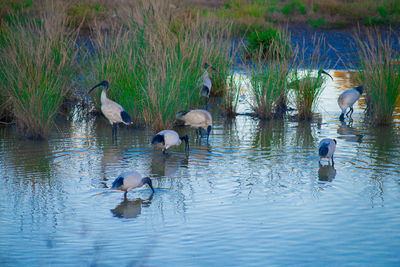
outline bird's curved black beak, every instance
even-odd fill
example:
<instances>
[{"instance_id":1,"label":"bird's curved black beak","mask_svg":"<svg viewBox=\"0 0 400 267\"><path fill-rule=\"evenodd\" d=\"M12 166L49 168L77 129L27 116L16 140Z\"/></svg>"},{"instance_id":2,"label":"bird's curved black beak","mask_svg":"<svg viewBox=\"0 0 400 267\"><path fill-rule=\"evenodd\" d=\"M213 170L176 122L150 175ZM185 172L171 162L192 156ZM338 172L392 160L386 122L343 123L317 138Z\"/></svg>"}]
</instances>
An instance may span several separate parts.
<instances>
[{"instance_id":1,"label":"bird's curved black beak","mask_svg":"<svg viewBox=\"0 0 400 267\"><path fill-rule=\"evenodd\" d=\"M88 92L89 93L90 93L96 88L100 86L104 86L106 90L108 89L109 85L108 81L105 80L103 81L91 88Z\"/></svg>"},{"instance_id":2,"label":"bird's curved black beak","mask_svg":"<svg viewBox=\"0 0 400 267\"><path fill-rule=\"evenodd\" d=\"M330 74L323 70L321 70L321 74L323 74L328 75L333 81L333 78Z\"/></svg>"}]
</instances>

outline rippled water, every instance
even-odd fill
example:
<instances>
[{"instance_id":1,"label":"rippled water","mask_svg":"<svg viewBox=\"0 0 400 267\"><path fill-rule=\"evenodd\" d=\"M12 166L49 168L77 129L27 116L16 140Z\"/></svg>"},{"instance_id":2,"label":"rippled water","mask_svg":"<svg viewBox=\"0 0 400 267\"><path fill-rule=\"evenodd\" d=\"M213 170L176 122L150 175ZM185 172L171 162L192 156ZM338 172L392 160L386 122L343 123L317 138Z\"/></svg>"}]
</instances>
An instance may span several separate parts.
<instances>
[{"instance_id":1,"label":"rippled water","mask_svg":"<svg viewBox=\"0 0 400 267\"><path fill-rule=\"evenodd\" d=\"M321 99L316 118L313 122L297 122L290 119L262 122L247 116L239 116L232 121L224 117L214 108L214 127L208 145L196 139L194 130L181 128L177 131L189 133L191 145L188 154L183 147L172 149L167 157L149 146L152 133L147 130L120 128L116 140L111 140L111 128L103 118L85 120L77 116L70 122L59 125L47 143L21 140L13 129L1 126L0 131L0 266L65 265L93 265L192 266L209 265L213 266L330 265L400 266L400 158L399 109L393 126L375 129L364 122L363 101L355 105L352 124L338 122L339 111L336 100L340 92L352 86L350 73L332 71L335 81L329 81ZM133 169L152 177L156 191L153 196L147 187L128 193L128 200L123 201L123 193L109 190L112 182L120 172ZM319 140L327 137L336 138L338 142L334 167L318 165L317 146Z\"/></svg>"}]
</instances>

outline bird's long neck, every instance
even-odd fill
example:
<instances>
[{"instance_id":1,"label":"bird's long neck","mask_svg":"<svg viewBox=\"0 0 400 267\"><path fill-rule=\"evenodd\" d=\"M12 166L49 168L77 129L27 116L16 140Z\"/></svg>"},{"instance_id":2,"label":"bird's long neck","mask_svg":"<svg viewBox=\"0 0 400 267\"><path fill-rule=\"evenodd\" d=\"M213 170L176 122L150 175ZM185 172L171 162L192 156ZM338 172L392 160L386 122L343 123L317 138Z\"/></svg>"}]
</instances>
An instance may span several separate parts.
<instances>
[{"instance_id":1,"label":"bird's long neck","mask_svg":"<svg viewBox=\"0 0 400 267\"><path fill-rule=\"evenodd\" d=\"M104 104L108 98L107 99L106 93L107 89L105 87L102 91L101 96L101 103Z\"/></svg>"}]
</instances>

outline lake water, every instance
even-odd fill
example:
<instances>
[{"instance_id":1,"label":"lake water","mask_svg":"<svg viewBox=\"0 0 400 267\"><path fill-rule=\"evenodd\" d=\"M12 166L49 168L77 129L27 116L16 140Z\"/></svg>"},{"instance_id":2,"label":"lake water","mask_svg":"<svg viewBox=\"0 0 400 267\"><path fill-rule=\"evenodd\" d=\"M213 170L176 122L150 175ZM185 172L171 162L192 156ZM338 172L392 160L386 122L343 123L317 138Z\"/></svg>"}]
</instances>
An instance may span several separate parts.
<instances>
[{"instance_id":1,"label":"lake water","mask_svg":"<svg viewBox=\"0 0 400 267\"><path fill-rule=\"evenodd\" d=\"M0 266L92 265L107 266L307 266L341 266L348 265L375 266L400 266L400 111L396 110L395 123L389 127L372 127L365 122L363 100L354 106L353 123L338 121L340 113L336 100L341 92L354 86L349 72L330 71L336 80L327 82L327 87L321 97L315 120L311 122L297 122L291 119L277 120L263 122L243 115L231 120L221 116L215 104L212 108L214 123L209 144L195 138L195 129L179 128L179 133L188 133L190 137L190 151L186 152L183 147L171 148L167 157L150 146L152 132L144 129L119 128L116 141L111 139L111 126L102 118L85 117L78 112L67 122L58 124L49 140L43 143L20 139L13 128L0 126ZM128 193L128 200L124 200L122 192L109 190L111 183L120 173L132 169L151 177L156 190L154 194L146 187ZM325 137L336 138L335 169L328 165L326 159L319 168L317 150L319 141ZM246 109L246 100L241 100L240 109Z\"/></svg>"}]
</instances>

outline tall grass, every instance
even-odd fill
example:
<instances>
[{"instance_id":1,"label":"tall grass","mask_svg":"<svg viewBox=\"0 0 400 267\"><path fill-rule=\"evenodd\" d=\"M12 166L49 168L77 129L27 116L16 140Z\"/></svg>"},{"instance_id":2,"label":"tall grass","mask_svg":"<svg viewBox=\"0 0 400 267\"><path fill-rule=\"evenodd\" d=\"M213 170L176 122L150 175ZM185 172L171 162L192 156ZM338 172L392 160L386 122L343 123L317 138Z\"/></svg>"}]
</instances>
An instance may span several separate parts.
<instances>
[{"instance_id":1,"label":"tall grass","mask_svg":"<svg viewBox=\"0 0 400 267\"><path fill-rule=\"evenodd\" d=\"M287 79L289 71L289 64L288 60L284 58L280 59L280 56L276 56L274 60L272 60L266 64L263 59L264 51L260 49L257 60L255 61L255 65L249 70L250 74L251 92L252 99L251 104L252 108L259 118L264 119L270 119L274 117L274 115L281 115L286 111L287 87ZM278 44L270 46L270 50L277 51L284 48Z\"/></svg>"},{"instance_id":2,"label":"tall grass","mask_svg":"<svg viewBox=\"0 0 400 267\"><path fill-rule=\"evenodd\" d=\"M319 98L324 89L324 83L327 77L319 71L315 70L323 70L324 61L320 58L322 57L321 50L324 47L325 43L323 38L314 38L312 48L307 48L304 47L302 51L296 50L293 70L290 76L288 87L293 90L294 95L298 112L297 117L301 120L308 120L312 119L313 113ZM312 53L307 53L306 49L312 49Z\"/></svg>"},{"instance_id":3,"label":"tall grass","mask_svg":"<svg viewBox=\"0 0 400 267\"><path fill-rule=\"evenodd\" d=\"M8 98L12 113L18 127L25 136L36 139L46 138L49 134L55 118L63 101L68 95L71 89L72 79L74 72L76 51L74 47L74 33L67 31L65 13L61 11L54 12L54 6L52 11L41 16L40 20L23 19L14 16L9 24L4 25L3 43L1 47L0 60L0 67L1 89Z\"/></svg>"},{"instance_id":4,"label":"tall grass","mask_svg":"<svg viewBox=\"0 0 400 267\"><path fill-rule=\"evenodd\" d=\"M151 127L156 131L172 127L174 122L176 113L181 110L200 107L201 100L200 87L198 80L202 73L201 68L204 62L207 62L219 71L211 75L214 82L213 90L225 87L230 59L229 45L222 39L229 35L230 27L202 20L198 17L185 17L173 12L180 12L170 8L168 1L146 1L142 0L132 4L130 13L123 17L123 26L109 33L99 30L93 42L96 49L94 57L90 61L90 67L89 71L93 72L91 84L107 78L111 83L109 97L121 104L134 119L137 124L144 124Z\"/></svg>"},{"instance_id":5,"label":"tall grass","mask_svg":"<svg viewBox=\"0 0 400 267\"><path fill-rule=\"evenodd\" d=\"M357 79L364 87L366 92L367 113L372 122L377 125L386 125L392 123L393 112L400 94L400 64L394 60L400 58L400 52L395 49L395 44L392 42L390 37L383 39L382 36L383 33L376 30L367 30L365 39L360 32L354 37L359 47L358 52L358 70ZM400 43L399 37L396 43Z\"/></svg>"},{"instance_id":6,"label":"tall grass","mask_svg":"<svg viewBox=\"0 0 400 267\"><path fill-rule=\"evenodd\" d=\"M232 73L231 74L228 78L227 85L223 99L223 109L225 114L229 117L233 117L237 115L237 112L236 112L240 94L243 84L243 82L239 76Z\"/></svg>"}]
</instances>

